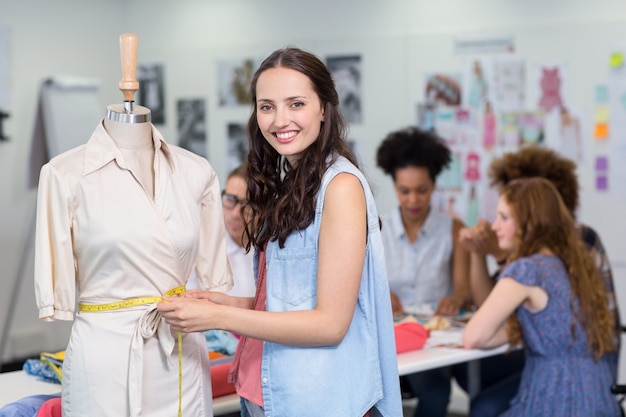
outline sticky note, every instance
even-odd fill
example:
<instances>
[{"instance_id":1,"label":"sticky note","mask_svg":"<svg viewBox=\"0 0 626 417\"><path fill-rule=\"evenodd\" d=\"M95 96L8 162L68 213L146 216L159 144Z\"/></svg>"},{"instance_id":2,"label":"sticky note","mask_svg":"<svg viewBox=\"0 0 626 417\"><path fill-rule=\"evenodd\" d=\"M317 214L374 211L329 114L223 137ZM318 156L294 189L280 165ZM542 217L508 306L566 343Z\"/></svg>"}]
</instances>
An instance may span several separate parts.
<instances>
[{"instance_id":1,"label":"sticky note","mask_svg":"<svg viewBox=\"0 0 626 417\"><path fill-rule=\"evenodd\" d=\"M594 136L597 139L604 139L608 138L608 123L596 123L595 127Z\"/></svg>"},{"instance_id":2,"label":"sticky note","mask_svg":"<svg viewBox=\"0 0 626 417\"><path fill-rule=\"evenodd\" d=\"M609 119L609 108L604 106L600 106L596 108L595 113L595 122L598 123L608 123Z\"/></svg>"},{"instance_id":3,"label":"sticky note","mask_svg":"<svg viewBox=\"0 0 626 417\"><path fill-rule=\"evenodd\" d=\"M610 59L610 67L613 68L619 68L623 65L624 59L623 53L621 52L615 52L611 54Z\"/></svg>"},{"instance_id":4,"label":"sticky note","mask_svg":"<svg viewBox=\"0 0 626 417\"><path fill-rule=\"evenodd\" d=\"M599 85L595 87L595 101L598 103L608 103L609 99L609 90L607 85Z\"/></svg>"},{"instance_id":5,"label":"sticky note","mask_svg":"<svg viewBox=\"0 0 626 417\"><path fill-rule=\"evenodd\" d=\"M596 156L595 166L595 170L598 171L606 171L608 168L608 158L604 156L598 156L597 158Z\"/></svg>"}]
</instances>

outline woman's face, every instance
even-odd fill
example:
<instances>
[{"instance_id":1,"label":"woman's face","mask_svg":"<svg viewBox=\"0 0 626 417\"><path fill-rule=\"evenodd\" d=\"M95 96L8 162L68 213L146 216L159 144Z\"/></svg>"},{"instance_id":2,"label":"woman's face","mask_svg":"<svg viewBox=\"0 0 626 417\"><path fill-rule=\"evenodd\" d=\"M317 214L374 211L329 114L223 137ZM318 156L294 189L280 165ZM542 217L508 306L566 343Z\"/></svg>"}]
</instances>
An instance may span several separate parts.
<instances>
[{"instance_id":1,"label":"woman's face","mask_svg":"<svg viewBox=\"0 0 626 417\"><path fill-rule=\"evenodd\" d=\"M222 201L227 200L223 205L224 218L226 229L228 233L234 241L243 246L244 220L244 213L241 202L245 202L246 199L247 187L246 181L241 177L237 176L233 176L227 180L224 190L225 197Z\"/></svg>"},{"instance_id":2,"label":"woman's face","mask_svg":"<svg viewBox=\"0 0 626 417\"><path fill-rule=\"evenodd\" d=\"M423 221L427 216L431 201L432 194L435 188L435 184L431 179L427 168L411 166L402 168L396 169L395 174L395 189L400 207L402 218L408 221Z\"/></svg>"},{"instance_id":3,"label":"woman's face","mask_svg":"<svg viewBox=\"0 0 626 417\"><path fill-rule=\"evenodd\" d=\"M500 196L497 207L497 216L492 225L492 229L496 234L499 246L502 250L513 251L517 246L515 236L518 229L518 226L512 215L513 214L510 206L502 195Z\"/></svg>"},{"instance_id":4,"label":"woman's face","mask_svg":"<svg viewBox=\"0 0 626 417\"><path fill-rule=\"evenodd\" d=\"M257 123L263 135L270 145L280 154L285 156L291 165L295 164L301 153L318 139L324 114L320 99L313 89L310 79L300 72L286 68L278 67L266 70L259 76L256 87Z\"/></svg>"}]
</instances>

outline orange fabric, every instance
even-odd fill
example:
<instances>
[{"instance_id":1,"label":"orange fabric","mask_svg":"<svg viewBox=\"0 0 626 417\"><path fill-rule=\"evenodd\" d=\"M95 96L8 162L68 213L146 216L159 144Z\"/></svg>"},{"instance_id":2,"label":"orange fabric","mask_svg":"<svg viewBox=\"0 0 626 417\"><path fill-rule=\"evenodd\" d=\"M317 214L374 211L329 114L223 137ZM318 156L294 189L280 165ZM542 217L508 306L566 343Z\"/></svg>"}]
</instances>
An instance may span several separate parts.
<instances>
[{"instance_id":1,"label":"orange fabric","mask_svg":"<svg viewBox=\"0 0 626 417\"><path fill-rule=\"evenodd\" d=\"M222 353L209 350L208 353L209 359L212 360L218 359L224 357L228 356Z\"/></svg>"},{"instance_id":2,"label":"orange fabric","mask_svg":"<svg viewBox=\"0 0 626 417\"><path fill-rule=\"evenodd\" d=\"M429 336L429 332L425 329L423 325L417 322L404 322L395 324L394 329L396 345L396 353L402 353L408 351L421 349L424 345Z\"/></svg>"}]
</instances>

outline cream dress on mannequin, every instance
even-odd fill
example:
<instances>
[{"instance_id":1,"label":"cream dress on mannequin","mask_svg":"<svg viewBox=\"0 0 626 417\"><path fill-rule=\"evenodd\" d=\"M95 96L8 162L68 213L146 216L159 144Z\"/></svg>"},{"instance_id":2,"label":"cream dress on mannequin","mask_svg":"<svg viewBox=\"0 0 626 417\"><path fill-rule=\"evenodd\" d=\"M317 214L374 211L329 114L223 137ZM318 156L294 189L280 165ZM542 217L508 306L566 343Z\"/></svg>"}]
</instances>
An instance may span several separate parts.
<instances>
[{"instance_id":1,"label":"cream dress on mannequin","mask_svg":"<svg viewBox=\"0 0 626 417\"><path fill-rule=\"evenodd\" d=\"M136 416L173 417L178 413L179 389L178 342L155 309L156 304L136 306L114 311L92 312L78 311L75 303L104 304L139 297L160 296L172 288L183 286L194 270L202 287L217 291L226 291L232 287L232 274L226 257L225 234L218 178L206 160L179 147L166 144L161 135L149 122L139 126L106 120L98 125L87 143L54 158L41 169L38 198L35 270L35 287L39 317L44 320L74 320L63 368L63 417ZM182 416L212 416L212 398L207 350L203 334L184 334L182 369ZM141 133L147 124L147 134Z\"/></svg>"}]
</instances>

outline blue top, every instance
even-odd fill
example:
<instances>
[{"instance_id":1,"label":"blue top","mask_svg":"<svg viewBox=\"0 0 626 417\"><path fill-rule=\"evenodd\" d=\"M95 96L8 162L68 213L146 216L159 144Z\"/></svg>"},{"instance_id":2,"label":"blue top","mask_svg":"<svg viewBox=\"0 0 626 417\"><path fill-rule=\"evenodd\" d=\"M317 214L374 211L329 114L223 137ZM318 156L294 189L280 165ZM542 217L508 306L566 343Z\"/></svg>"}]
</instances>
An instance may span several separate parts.
<instances>
[{"instance_id":1,"label":"blue top","mask_svg":"<svg viewBox=\"0 0 626 417\"><path fill-rule=\"evenodd\" d=\"M437 212L431 208L415 242L410 242L402 223L399 207L395 209L382 218L382 230L390 289L398 296L405 309L409 309L424 304L437 304L443 297L451 295L453 291L452 270L453 245L452 238L452 218L442 213Z\"/></svg>"},{"instance_id":2,"label":"blue top","mask_svg":"<svg viewBox=\"0 0 626 417\"><path fill-rule=\"evenodd\" d=\"M511 408L501 416L583 417L596 416L617 417L621 415L615 398L611 393L610 388L613 381L611 368L608 362L604 360L595 361L587 345L588 339L579 319L572 330L573 311L579 312L578 299L572 299L573 293L566 268L559 257L536 254L532 256L519 259L506 266L499 278L510 277L524 285L541 287L548 295L548 302L545 308L538 312L532 312L522 305L517 308L515 313L520 324L527 356L518 393L511 403Z\"/></svg>"},{"instance_id":3,"label":"blue top","mask_svg":"<svg viewBox=\"0 0 626 417\"><path fill-rule=\"evenodd\" d=\"M339 173L346 172L353 174L360 180L366 196L368 233L364 266L354 316L345 337L339 345L323 347L297 347L268 342L264 343L262 358L261 377L265 416L362 417L373 407L370 416L402 417L402 410L391 306L378 216L373 196L363 174L345 158L340 157L324 174L317 199L315 220L304 230L294 232L287 238L284 249L280 249L277 241L270 241L266 248L267 268L267 311L292 311L313 309L316 305L318 245L325 192L330 181Z\"/></svg>"}]
</instances>

